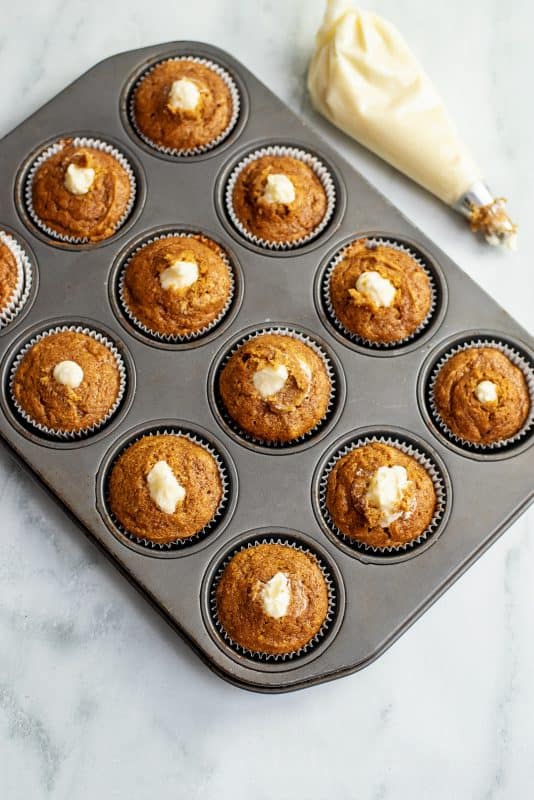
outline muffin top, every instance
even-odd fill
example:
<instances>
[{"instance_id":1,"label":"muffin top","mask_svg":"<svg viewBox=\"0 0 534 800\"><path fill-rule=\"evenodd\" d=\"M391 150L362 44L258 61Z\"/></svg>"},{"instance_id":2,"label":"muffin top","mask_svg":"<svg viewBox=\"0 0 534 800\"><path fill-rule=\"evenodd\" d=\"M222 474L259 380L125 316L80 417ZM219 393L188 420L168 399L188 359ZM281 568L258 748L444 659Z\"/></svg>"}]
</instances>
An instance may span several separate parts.
<instances>
[{"instance_id":1,"label":"muffin top","mask_svg":"<svg viewBox=\"0 0 534 800\"><path fill-rule=\"evenodd\" d=\"M218 318L227 303L232 288L231 275L222 250L215 242L201 235L180 236L176 235L158 239L143 247L131 258L125 271L123 296L126 307L135 318L152 331L165 335L187 335L201 330Z\"/></svg>"},{"instance_id":2,"label":"muffin top","mask_svg":"<svg viewBox=\"0 0 534 800\"><path fill-rule=\"evenodd\" d=\"M63 147L44 161L37 169L32 186L32 204L36 217L49 228L62 236L84 239L94 242L106 239L115 233L129 206L132 190L128 172L116 158L108 152L89 146L76 146L72 140L65 140Z\"/></svg>"},{"instance_id":3,"label":"muffin top","mask_svg":"<svg viewBox=\"0 0 534 800\"><path fill-rule=\"evenodd\" d=\"M0 239L0 314L5 311L17 292L19 280L18 266L16 258L9 247Z\"/></svg>"},{"instance_id":4,"label":"muffin top","mask_svg":"<svg viewBox=\"0 0 534 800\"><path fill-rule=\"evenodd\" d=\"M178 150L188 150L210 144L228 128L233 115L233 102L229 87L219 74L207 65L191 60L170 60L158 64L141 80L134 93L133 111L137 127L144 136L158 146Z\"/></svg>"},{"instance_id":5,"label":"muffin top","mask_svg":"<svg viewBox=\"0 0 534 800\"><path fill-rule=\"evenodd\" d=\"M327 197L322 184L312 168L299 159L287 156L261 156L247 164L238 175L233 191L232 203L235 214L246 230L253 235L270 242L291 242L311 234L321 222L327 210Z\"/></svg>"},{"instance_id":6,"label":"muffin top","mask_svg":"<svg viewBox=\"0 0 534 800\"><path fill-rule=\"evenodd\" d=\"M453 434L469 442L487 444L512 437L523 427L529 414L531 402L527 383L521 370L500 350L490 347L473 347L461 351L447 359L437 375L433 392L437 412Z\"/></svg>"},{"instance_id":7,"label":"muffin top","mask_svg":"<svg viewBox=\"0 0 534 800\"><path fill-rule=\"evenodd\" d=\"M216 590L216 599L219 620L225 631L235 643L253 652L275 654L293 653L303 647L320 631L328 613L328 591L324 576L314 556L287 545L271 543L262 543L240 551L231 560L225 568Z\"/></svg>"},{"instance_id":8,"label":"muffin top","mask_svg":"<svg viewBox=\"0 0 534 800\"><path fill-rule=\"evenodd\" d=\"M229 415L242 430L255 438L269 442L288 442L305 434L315 427L327 413L331 391L331 384L323 360L312 348L301 341L289 335L263 333L246 342L231 356L220 374L219 389L222 400Z\"/></svg>"},{"instance_id":9,"label":"muffin top","mask_svg":"<svg viewBox=\"0 0 534 800\"><path fill-rule=\"evenodd\" d=\"M52 429L68 432L81 431L103 421L116 402L120 391L120 375L116 359L107 346L88 335L77 331L60 331L45 336L32 346L23 358L15 374L12 385L13 396L22 409L34 422Z\"/></svg>"},{"instance_id":10,"label":"muffin top","mask_svg":"<svg viewBox=\"0 0 534 800\"><path fill-rule=\"evenodd\" d=\"M205 448L181 435L159 434L144 436L126 449L119 457L111 471L108 487L109 508L127 532L141 538L162 544L194 536L213 520L222 499L222 484L219 469L213 456Z\"/></svg>"},{"instance_id":11,"label":"muffin top","mask_svg":"<svg viewBox=\"0 0 534 800\"><path fill-rule=\"evenodd\" d=\"M327 486L326 505L333 522L344 535L375 548L395 547L414 540L427 529L433 517L436 504L436 495L432 480L423 466L414 459L397 448L378 442L374 442L356 448L338 460L329 475Z\"/></svg>"},{"instance_id":12,"label":"muffin top","mask_svg":"<svg viewBox=\"0 0 534 800\"><path fill-rule=\"evenodd\" d=\"M335 267L330 277L330 299L336 316L347 330L366 340L386 343L399 341L411 335L424 321L430 311L432 294L429 278L425 271L408 253L383 244L370 244L366 239L358 239L345 249L342 260Z\"/></svg>"}]
</instances>

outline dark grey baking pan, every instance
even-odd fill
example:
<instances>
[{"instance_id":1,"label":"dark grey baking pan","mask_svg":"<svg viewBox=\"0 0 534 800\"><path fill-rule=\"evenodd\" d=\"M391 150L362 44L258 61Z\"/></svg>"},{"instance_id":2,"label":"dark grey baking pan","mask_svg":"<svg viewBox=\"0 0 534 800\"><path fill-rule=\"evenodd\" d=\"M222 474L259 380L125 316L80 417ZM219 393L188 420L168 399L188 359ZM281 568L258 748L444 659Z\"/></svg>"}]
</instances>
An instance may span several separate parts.
<instances>
[{"instance_id":1,"label":"dark grey baking pan","mask_svg":"<svg viewBox=\"0 0 534 800\"><path fill-rule=\"evenodd\" d=\"M433 422L426 396L433 366L445 351L467 341L494 341L511 348L528 366L533 364L532 342L527 333L409 221L234 58L214 47L194 42L174 42L120 54L96 65L0 142L0 229L15 236L29 255L32 281L24 307L0 332L2 379L0 433L10 451L45 487L213 670L236 685L264 692L289 691L357 671L381 654L525 509L533 496L534 466L531 431L492 451L464 447ZM324 637L297 658L262 661L237 650L222 638L212 614L211 589L220 565L234 548L259 537L287 540L315 551L330 576L334 606ZM226 467L228 490L225 506L212 529L188 546L156 551L132 541L117 526L106 508L105 488L108 469L120 448L141 432L164 428L190 431L217 449ZM309 335L330 358L337 390L328 419L312 436L286 448L270 448L241 439L223 414L216 393L216 373L228 350L248 332L275 326ZM354 548L333 530L321 511L322 480L331 456L345 446L370 436L391 438L422 453L438 474L442 507L430 535L407 551L383 554ZM82 324L102 332L115 343L127 366L127 389L120 407L105 428L82 441L58 441L34 431L18 416L8 397L9 370L16 353L33 335L55 324ZM137 244L156 233L175 229L202 231L223 245L232 261L236 290L233 306L222 322L202 338L177 344L154 341L124 318L116 290L122 261ZM322 300L322 276L331 259L343 244L360 235L382 236L415 251L432 275L436 306L427 326L401 347L380 350L347 338L330 318ZM137 198L128 220L114 237L98 245L76 245L53 241L33 223L24 202L25 179L32 160L49 142L68 135L92 136L115 145L129 160L137 180ZM233 225L224 206L224 185L234 165L249 151L271 145L297 147L319 158L332 176L336 202L328 225L311 242L287 251L268 250L246 240ZM210 152L178 158L155 150L139 138L128 115L129 92L139 75L159 59L186 55L210 59L228 70L240 94L240 115L228 136Z\"/></svg>"}]
</instances>

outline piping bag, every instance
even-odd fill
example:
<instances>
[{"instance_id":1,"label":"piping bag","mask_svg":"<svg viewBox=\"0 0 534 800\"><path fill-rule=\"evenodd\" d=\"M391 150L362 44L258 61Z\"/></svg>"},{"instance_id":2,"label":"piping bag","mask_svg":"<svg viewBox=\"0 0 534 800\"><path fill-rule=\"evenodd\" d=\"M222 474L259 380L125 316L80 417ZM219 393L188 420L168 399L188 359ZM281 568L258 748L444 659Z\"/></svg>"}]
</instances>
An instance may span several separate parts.
<instances>
[{"instance_id":1,"label":"piping bag","mask_svg":"<svg viewBox=\"0 0 534 800\"><path fill-rule=\"evenodd\" d=\"M459 136L439 94L401 35L393 25L375 14L355 8L351 0L327 0L327 7L322 26L317 33L315 50L308 72L308 87L314 106L332 123L466 217L473 231L482 233L488 243L516 249L517 227L508 217L503 198L495 197L485 183L481 171Z\"/></svg>"}]
</instances>

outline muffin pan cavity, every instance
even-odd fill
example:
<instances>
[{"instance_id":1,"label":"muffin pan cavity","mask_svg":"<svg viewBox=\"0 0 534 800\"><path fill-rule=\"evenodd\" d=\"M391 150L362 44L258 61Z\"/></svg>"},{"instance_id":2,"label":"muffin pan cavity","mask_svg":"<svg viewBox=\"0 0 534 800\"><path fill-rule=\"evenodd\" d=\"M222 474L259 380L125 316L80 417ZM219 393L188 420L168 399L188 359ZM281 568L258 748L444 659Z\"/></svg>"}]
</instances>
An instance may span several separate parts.
<instances>
[{"instance_id":1,"label":"muffin pan cavity","mask_svg":"<svg viewBox=\"0 0 534 800\"><path fill-rule=\"evenodd\" d=\"M407 352L421 346L437 330L446 313L448 295L446 282L442 271L436 260L426 253L414 242L378 232L369 232L350 237L327 256L317 272L314 291L317 310L323 322L330 332L343 343L357 351L378 356L389 356ZM374 247L380 244L410 256L427 276L431 295L429 310L424 318L410 334L396 341L382 342L365 338L347 329L336 313L332 303L330 290L332 274L341 262L348 248L359 241L366 241L371 255Z\"/></svg>"},{"instance_id":2,"label":"muffin pan cavity","mask_svg":"<svg viewBox=\"0 0 534 800\"><path fill-rule=\"evenodd\" d=\"M452 502L452 486L445 464L436 452L431 450L425 442L407 431L390 428L384 429L370 428L357 430L337 441L322 458L315 472L312 489L312 499L318 520L327 536L347 553L357 557L366 562L383 563L398 563L421 553L437 540L446 525ZM379 548L358 541L339 530L331 516L327 504L327 489L329 476L339 460L359 447L375 443L382 443L395 448L412 458L423 467L431 479L436 497L436 503L431 522L421 534L411 541L401 545Z\"/></svg>"},{"instance_id":3,"label":"muffin pan cavity","mask_svg":"<svg viewBox=\"0 0 534 800\"><path fill-rule=\"evenodd\" d=\"M186 41L162 44L119 54L95 66L0 141L0 178L8 190L0 194L0 229L21 246L24 282L18 305L0 320L0 440L214 671L237 686L264 692L292 691L357 671L379 656L493 543L534 498L532 414L516 439L482 451L454 440L436 419L429 398L436 365L467 342L492 341L523 369L533 398L533 339L432 242L231 55L207 44ZM242 637L250 652L231 642L214 609L214 591L228 557L260 541L279 541L317 556L327 578L331 602L326 625L310 646L293 653L323 618L326 595L315 571L304 570L320 604L301 627L307 636L272 638L256 653L256 630ZM31 185L36 167L70 137L117 151L135 181L135 202L110 238L84 243L57 238L32 217ZM338 457L366 440L389 442L415 456L419 466L400 458L422 501L412 525L394 526L395 543L420 534L410 545L378 551L339 534L325 512L325 482ZM351 242L364 238L407 252L428 276L432 297L407 255L392 262L419 276L419 299L402 319L411 336L386 347L350 335L337 324L324 289L333 263ZM178 59L214 65L234 98L235 117L205 150L173 153L145 141L136 130L130 112L133 91L157 65ZM110 362L101 350L82 373L107 375L105 396L85 409L39 390L39 370L62 365L57 381L76 392L75 345L35 354L23 373L30 376L14 398L11 389L16 367L33 342L62 329L81 331L108 344L120 365L121 393L106 419L99 417L118 379L109 377ZM139 249L174 235L203 235L223 250L222 263L204 255L213 279L205 282L201 250L152 250L170 263L158 264L156 285L150 259L138 259L125 295L124 270ZM257 233L249 234L229 205L241 171L261 154L287 160L267 161L245 174L266 208L270 228L257 223L250 211L255 202L240 195L242 216ZM283 218L275 226L278 242L265 238L292 205L291 192L303 202L293 208L294 240L287 242ZM368 536L356 519L358 536L384 546L380 520L370 511ZM387 307L393 291L374 275L365 292ZM190 104L195 88L170 85L181 112ZM348 471L343 475L345 498L354 482L357 503L368 489ZM101 424L73 435L57 424L95 421ZM157 435L184 436L185 442L158 442L157 454L144 440ZM70 186L82 190L93 177L72 169ZM378 469L372 452L368 460L348 459L367 474ZM350 531L351 514L340 514L337 501L332 506L339 524ZM110 475L126 489L110 501ZM46 395L49 430L35 403ZM373 483L380 515L389 503ZM411 493L390 501L395 514ZM70 190L54 172L58 196ZM290 338L266 340L260 348L259 336L273 333ZM405 487L405 474L382 473ZM430 480L439 504L432 515ZM70 151L60 163L65 172L73 161ZM387 322L380 335L401 330ZM177 303L159 291L177 291ZM238 639L226 608L225 622ZM92 170L89 157L77 167ZM369 336L379 329L359 326Z\"/></svg>"},{"instance_id":4,"label":"muffin pan cavity","mask_svg":"<svg viewBox=\"0 0 534 800\"><path fill-rule=\"evenodd\" d=\"M50 139L36 148L24 161L17 177L15 189L15 199L20 216L27 227L35 234L47 242L57 247L74 250L98 247L112 242L132 226L141 212L144 204L146 191L143 173L138 161L128 152L122 143L118 144L110 137L89 133L68 133L68 134ZM36 176L49 159L56 157L66 148L71 146L75 148L87 148L112 157L129 182L129 196L118 216L111 226L113 230L107 235L93 238L85 234L78 235L65 233L40 216L34 205L33 189ZM58 224L63 224L69 217L65 207L57 203ZM78 204L79 198L76 194L84 196L85 192L78 191L72 195L74 205ZM74 206L73 219L80 212ZM104 189L103 202L109 189Z\"/></svg>"},{"instance_id":5,"label":"muffin pan cavity","mask_svg":"<svg viewBox=\"0 0 534 800\"><path fill-rule=\"evenodd\" d=\"M333 640L341 623L344 611L345 595L342 576L338 568L323 548L319 546L312 538L300 532L276 527L268 527L246 532L220 550L213 559L204 578L201 596L202 611L207 628L219 647L223 648L230 658L239 659L245 658L252 663L255 669L267 671L284 670L298 664L302 665L317 657ZM275 654L248 649L233 640L226 631L219 617L216 594L220 582L225 569L236 554L261 544L275 544L285 546L314 558L322 574L327 588L328 606L326 616L319 630L307 643L297 650L280 654Z\"/></svg>"},{"instance_id":6,"label":"muffin pan cavity","mask_svg":"<svg viewBox=\"0 0 534 800\"><path fill-rule=\"evenodd\" d=\"M117 317L129 332L148 344L165 349L180 350L200 346L220 335L232 322L239 310L244 292L244 281L242 269L234 253L211 232L183 226L166 226L146 232L125 247L115 261L109 280L110 303ZM125 279L126 271L133 257L140 253L145 247L155 242L181 237L185 239L189 236L198 236L209 240L218 247L220 256L227 268L229 280L228 296L224 306L213 320L200 329L183 335L168 334L153 330L139 320L128 306L125 296Z\"/></svg>"},{"instance_id":7,"label":"muffin pan cavity","mask_svg":"<svg viewBox=\"0 0 534 800\"><path fill-rule=\"evenodd\" d=\"M19 321L29 310L37 292L38 284L38 272L35 258L27 243L23 241L20 235L14 231L2 226L0 221L0 243L6 248L15 260L17 271L17 281L9 300L0 310L0 336L8 326L10 326Z\"/></svg>"},{"instance_id":8,"label":"muffin pan cavity","mask_svg":"<svg viewBox=\"0 0 534 800\"><path fill-rule=\"evenodd\" d=\"M131 356L123 343L118 340L113 333L98 322L82 318L78 319L66 319L51 320L48 324L35 326L24 333L4 358L2 366L2 405L5 413L15 427L30 439L51 447L62 448L77 447L103 435L109 428L116 425L127 412L132 401L135 391L135 370ZM119 385L115 399L104 417L85 427L72 430L49 426L33 418L17 399L14 390L18 369L34 346L45 342L48 337L65 333L80 334L93 340L106 348L113 357L117 369ZM41 381L49 380L48 376L42 375Z\"/></svg>"},{"instance_id":9,"label":"muffin pan cavity","mask_svg":"<svg viewBox=\"0 0 534 800\"><path fill-rule=\"evenodd\" d=\"M466 331L463 335L451 337L437 347L428 357L420 373L418 383L418 395L421 411L428 426L445 444L465 456L481 460L506 458L523 450L531 445L534 432L534 353L526 345L512 338L490 330ZM434 391L439 372L453 356L473 348L489 348L494 349L505 355L513 365L520 369L524 376L530 401L530 409L524 422L515 434L501 440L485 444L470 441L454 433L448 426L440 414L436 403Z\"/></svg>"},{"instance_id":10,"label":"muffin pan cavity","mask_svg":"<svg viewBox=\"0 0 534 800\"><path fill-rule=\"evenodd\" d=\"M138 552L159 557L174 557L188 554L201 548L209 537L210 542L222 531L231 518L237 501L238 491L238 479L236 470L231 457L226 448L207 431L192 423L175 420L160 420L133 429L120 439L107 453L98 471L96 492L98 509L108 529L124 544ZM198 532L190 536L167 543L159 543L153 540L135 535L124 527L110 508L109 485L111 473L120 456L135 443L146 437L152 437L158 435L166 435L182 437L202 448L212 456L216 464L221 484L222 496L217 508L211 520Z\"/></svg>"},{"instance_id":11,"label":"muffin pan cavity","mask_svg":"<svg viewBox=\"0 0 534 800\"><path fill-rule=\"evenodd\" d=\"M346 389L344 374L340 361L328 345L315 334L301 327L280 323L263 326L254 326L241 332L223 347L211 365L208 381L208 395L213 414L224 431L241 444L257 452L273 454L280 454L302 450L322 439L335 424L343 409ZM236 421L229 414L222 399L219 384L221 374L231 357L245 344L265 334L273 334L291 337L311 348L321 359L330 382L330 395L326 412L313 428L306 433L289 441L266 441L242 429Z\"/></svg>"}]
</instances>

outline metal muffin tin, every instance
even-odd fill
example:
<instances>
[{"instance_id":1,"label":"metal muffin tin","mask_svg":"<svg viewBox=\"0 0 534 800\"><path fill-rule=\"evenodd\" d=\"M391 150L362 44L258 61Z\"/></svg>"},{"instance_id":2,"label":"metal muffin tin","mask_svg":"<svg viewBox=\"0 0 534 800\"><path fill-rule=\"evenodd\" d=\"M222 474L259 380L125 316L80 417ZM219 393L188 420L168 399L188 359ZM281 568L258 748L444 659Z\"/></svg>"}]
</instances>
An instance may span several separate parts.
<instances>
[{"instance_id":1,"label":"metal muffin tin","mask_svg":"<svg viewBox=\"0 0 534 800\"><path fill-rule=\"evenodd\" d=\"M376 659L504 531L532 500L534 467L532 436L514 448L491 454L466 452L446 440L430 419L425 403L425 382L434 361L451 341L481 331L514 344L532 360L532 338L424 235L234 58L214 47L194 42L176 42L119 54L95 66L0 142L0 228L18 236L34 264L34 286L25 310L1 332L2 378L0 432L7 447L176 629L214 671L237 685L264 692L288 691L351 673ZM352 550L327 532L317 510L321 467L337 445L359 435L377 433L414 440L444 468L448 497L444 525L423 546L392 558ZM256 536L295 540L320 554L337 584L337 612L326 639L299 659L259 663L229 648L216 630L209 609L210 581L228 552ZM223 454L231 479L231 495L223 518L214 531L187 547L162 552L137 546L115 530L105 507L103 483L107 466L121 445L146 430L167 426L196 430ZM226 351L240 335L269 324L311 332L334 356L340 372L340 406L318 435L293 448L267 449L240 440L221 419L212 392L212 374ZM76 442L56 442L41 438L18 421L5 394L10 365L19 348L37 331L57 323L83 323L109 335L124 356L129 374L128 392L112 422L92 437ZM238 286L230 317L205 337L178 346L148 340L123 319L115 294L118 259L143 238L173 228L204 232L225 246L234 265ZM422 335L399 349L371 350L346 341L327 318L319 299L320 276L334 253L352 237L366 234L389 238L413 247L426 258L439 284L439 304L433 320ZM24 174L32 157L50 140L73 134L93 136L114 143L132 163L138 183L137 203L129 220L112 238L100 244L75 247L52 241L33 226L20 201ZM339 197L332 222L317 239L297 250L273 252L246 242L232 226L222 204L225 181L234 165L246 152L270 144L297 146L317 154L332 171ZM139 140L128 121L128 92L142 71L157 60L176 55L202 56L223 65L235 79L241 94L241 112L235 128L222 144L201 156L174 158L158 153Z\"/></svg>"}]
</instances>

